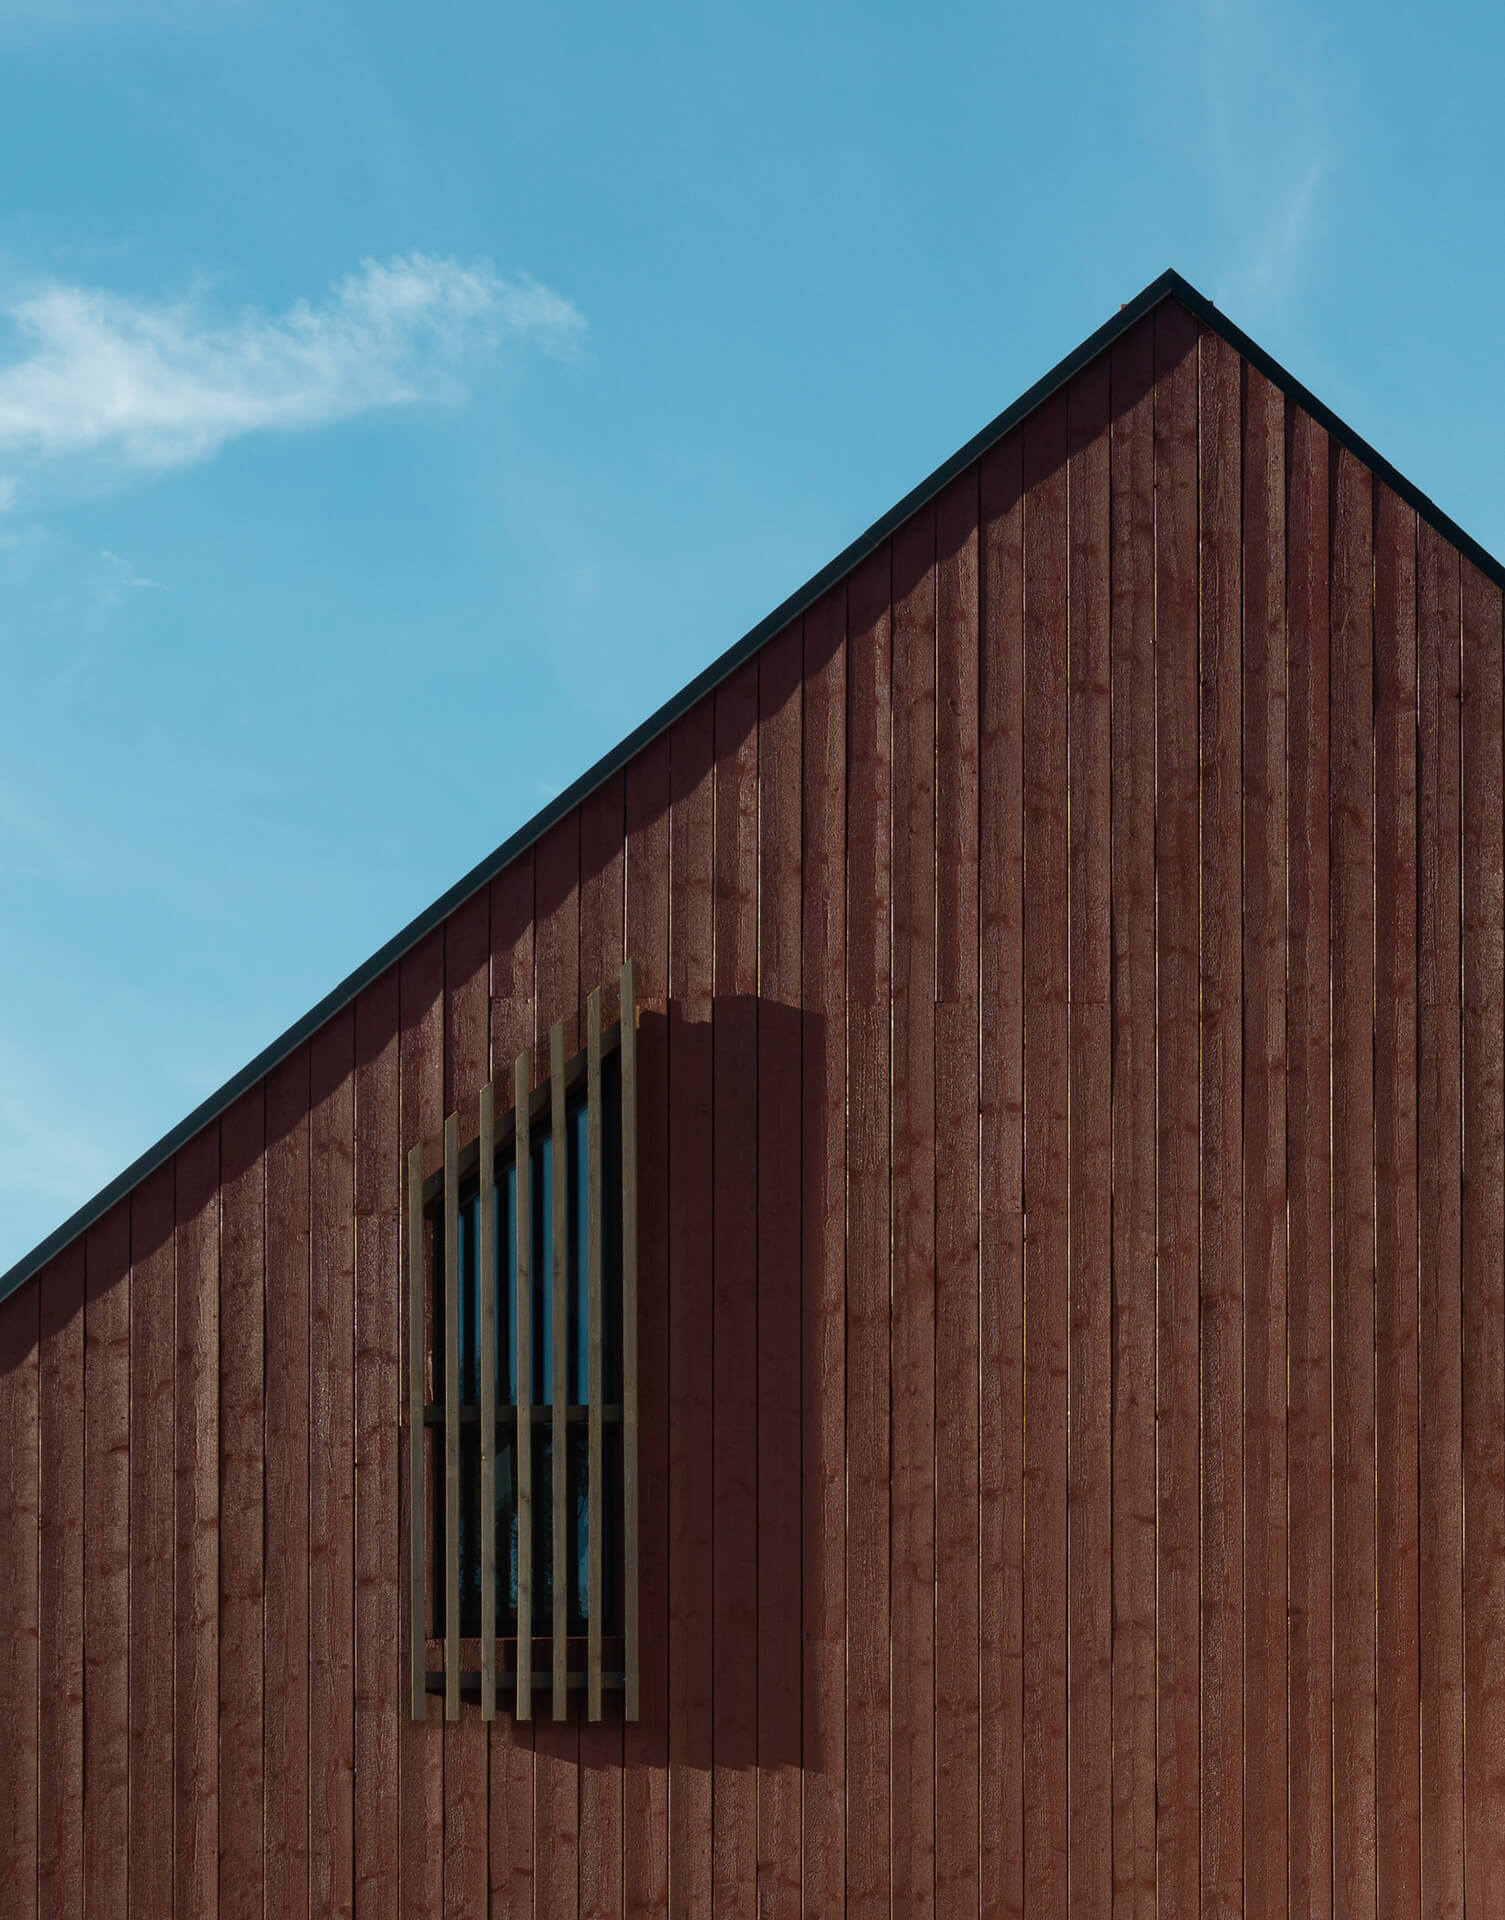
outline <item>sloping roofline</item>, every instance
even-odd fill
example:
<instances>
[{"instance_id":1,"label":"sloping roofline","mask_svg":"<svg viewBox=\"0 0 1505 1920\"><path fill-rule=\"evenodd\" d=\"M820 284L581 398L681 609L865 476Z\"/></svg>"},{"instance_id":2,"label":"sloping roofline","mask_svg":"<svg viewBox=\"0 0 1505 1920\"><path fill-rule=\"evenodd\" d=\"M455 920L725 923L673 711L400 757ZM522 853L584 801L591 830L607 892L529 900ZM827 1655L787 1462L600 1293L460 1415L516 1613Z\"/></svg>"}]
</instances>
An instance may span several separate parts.
<instances>
[{"instance_id":1,"label":"sloping roofline","mask_svg":"<svg viewBox=\"0 0 1505 1920\"><path fill-rule=\"evenodd\" d=\"M0 1278L1 1302L270 1071L434 928L763 645L815 603L917 511L1078 372L1165 300L1174 299L1284 392L1498 586L1505 590L1505 567L1174 270L1166 270L832 560L428 907Z\"/></svg>"}]
</instances>

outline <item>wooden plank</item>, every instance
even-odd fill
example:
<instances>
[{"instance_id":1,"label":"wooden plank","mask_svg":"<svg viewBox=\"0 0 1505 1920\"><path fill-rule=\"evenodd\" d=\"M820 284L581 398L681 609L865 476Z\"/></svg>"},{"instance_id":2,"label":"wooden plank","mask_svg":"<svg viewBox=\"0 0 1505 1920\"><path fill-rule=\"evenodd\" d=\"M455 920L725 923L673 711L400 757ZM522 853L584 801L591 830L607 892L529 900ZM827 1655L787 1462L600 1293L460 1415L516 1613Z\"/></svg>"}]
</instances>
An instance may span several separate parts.
<instances>
[{"instance_id":1,"label":"wooden plank","mask_svg":"<svg viewBox=\"0 0 1505 1920\"><path fill-rule=\"evenodd\" d=\"M847 709L848 792L847 931L847 1587L861 1602L847 1610L846 1826L847 1913L873 1920L890 1913L890 1502L889 945L892 839L890 804L891 729L890 554L885 545L854 570L848 586Z\"/></svg>"},{"instance_id":2,"label":"wooden plank","mask_svg":"<svg viewBox=\"0 0 1505 1920\"><path fill-rule=\"evenodd\" d=\"M477 1093L490 1077L489 1005L490 937L490 890L476 893L448 918L445 934L444 1049L443 1112L457 1116L457 1128L467 1133L478 1118ZM446 1913L458 1920L484 1910L488 1895L489 1852L488 1729L479 1713L464 1711L444 1729L444 1896ZM480 1667L480 1647L462 1638L458 1663L462 1670Z\"/></svg>"},{"instance_id":3,"label":"wooden plank","mask_svg":"<svg viewBox=\"0 0 1505 1920\"><path fill-rule=\"evenodd\" d=\"M1485 1910L1505 1884L1505 1059L1505 900L1505 837L1502 833L1502 642L1500 590L1465 559L1461 574L1463 669L1463 1397L1465 1768L1465 1911Z\"/></svg>"},{"instance_id":4,"label":"wooden plank","mask_svg":"<svg viewBox=\"0 0 1505 1920\"><path fill-rule=\"evenodd\" d=\"M441 1697L424 1695L422 1724L409 1712L399 1727L399 1911L403 1919L439 1920L444 1900L444 1845L443 1705ZM443 1118L445 942L442 929L435 930L399 961L399 1153L405 1157L441 1132ZM434 1476L422 1455L417 1476L412 1475L411 1436L409 1468L399 1488L399 1537L408 1541L409 1564L402 1599L408 1625L414 1613L414 1594L431 1573L436 1541ZM407 1370L410 1423L420 1407L436 1398L434 1338L437 1321L432 1291L425 1301L416 1369L412 1353L416 1316L409 1317ZM423 1526L412 1525L411 1505L416 1497L424 1500ZM410 1185L408 1212L411 1233L412 1198Z\"/></svg>"},{"instance_id":5,"label":"wooden plank","mask_svg":"<svg viewBox=\"0 0 1505 1920\"><path fill-rule=\"evenodd\" d=\"M355 1111L355 1027L353 1006L335 1015L311 1040L309 1407L310 1435L308 1596L309 1614L309 1757L310 1911L319 1915L349 1914L353 1901L355 1758L354 1733L355 1309L353 1152Z\"/></svg>"},{"instance_id":6,"label":"wooden plank","mask_svg":"<svg viewBox=\"0 0 1505 1920\"><path fill-rule=\"evenodd\" d=\"M1332 1728L1330 1079L1328 805L1328 551L1329 452L1326 434L1294 408L1288 412L1288 817L1287 1090L1289 1411L1288 1415L1289 1613L1289 1815L1288 1898L1290 1911L1318 1915L1330 1912L1332 1879Z\"/></svg>"},{"instance_id":7,"label":"wooden plank","mask_svg":"<svg viewBox=\"0 0 1505 1920\"><path fill-rule=\"evenodd\" d=\"M1374 1040L1373 501L1371 476L1345 448L1336 460L1330 591L1330 760L1333 1215L1333 1606L1334 1612L1333 1749L1334 1912L1340 1915L1372 1913L1375 1905L1374 1598Z\"/></svg>"},{"instance_id":8,"label":"wooden plank","mask_svg":"<svg viewBox=\"0 0 1505 1920\"><path fill-rule=\"evenodd\" d=\"M38 1491L39 1287L32 1283L0 1303L0 1562L6 1573L6 1600L0 1615L0 1686L8 1703L6 1738L0 1742L0 1877L10 1909L22 1917L37 1916L38 1821L39 1535Z\"/></svg>"},{"instance_id":9,"label":"wooden plank","mask_svg":"<svg viewBox=\"0 0 1505 1920\"><path fill-rule=\"evenodd\" d=\"M417 1411L425 1402L425 1240L422 1203L422 1146L415 1143L408 1155L407 1273L408 1325L408 1461L410 1494L409 1569L410 1593L409 1624L409 1679L411 1716L415 1720L426 1718L426 1593L425 1434Z\"/></svg>"},{"instance_id":10,"label":"wooden plank","mask_svg":"<svg viewBox=\"0 0 1505 1920\"><path fill-rule=\"evenodd\" d=\"M563 1054L575 1051L580 1015L579 936L580 820L577 812L556 825L537 846L535 867L537 1031L551 1034L549 1057L553 1060L552 1027L563 1022ZM571 1919L578 1907L579 1765L580 1741L578 1716L561 1721L548 1714L535 1717L535 1910ZM555 1395L557 1399L559 1346L556 1324ZM559 1571L557 1509L555 1515L556 1580ZM559 1705L556 1667L554 1672L556 1713Z\"/></svg>"},{"instance_id":11,"label":"wooden plank","mask_svg":"<svg viewBox=\"0 0 1505 1920\"><path fill-rule=\"evenodd\" d=\"M623 1821L626 1673L622 1709L608 1697L597 1722L584 1718L580 1727L579 1900L582 1920L617 1920L623 1910L624 1831ZM609 1021L613 1005L626 1006L619 994L624 955L624 786L620 775L607 781L581 805L580 965L581 987L601 993L601 1020ZM610 1266L603 1267L603 1370L610 1357L610 1325L621 1306ZM603 1438L600 1467L593 1485L613 1486L625 1501L622 1459ZM625 1028L608 1026L599 1046L604 1064ZM610 1610L609 1560L603 1559L600 1607ZM621 1385L608 1379L604 1370L601 1399L623 1397ZM622 1666L626 1669L626 1618L620 1616L616 1627L623 1636ZM609 1531L602 1530L602 1555L611 1554ZM605 1512L592 1492L592 1514ZM621 1545L612 1556L621 1565ZM603 1188L603 1210L611 1200Z\"/></svg>"},{"instance_id":12,"label":"wooden plank","mask_svg":"<svg viewBox=\"0 0 1505 1920\"><path fill-rule=\"evenodd\" d=\"M39 1913L76 1914L83 1912L84 1719L84 1362L85 1241L81 1236L53 1260L33 1282L39 1292L38 1430L39 1506L38 1608L38 1795L36 1886Z\"/></svg>"},{"instance_id":13,"label":"wooden plank","mask_svg":"<svg viewBox=\"0 0 1505 1920\"><path fill-rule=\"evenodd\" d=\"M979 1717L979 1128L978 474L973 467L941 495L936 508L935 1243L935 1905L941 1916L979 1910L980 1780Z\"/></svg>"},{"instance_id":14,"label":"wooden plank","mask_svg":"<svg viewBox=\"0 0 1505 1920\"><path fill-rule=\"evenodd\" d=\"M1112 1086L1114 1367L1113 1431L1113 1910L1116 1920L1153 1920L1156 1910L1156 1502L1155 1371L1157 1234L1155 1035L1155 759L1154 320L1149 315L1112 349L1110 656L1112 685L1111 902L1114 1047Z\"/></svg>"},{"instance_id":15,"label":"wooden plank","mask_svg":"<svg viewBox=\"0 0 1505 1920\"><path fill-rule=\"evenodd\" d=\"M918 1915L933 1912L935 1863L935 767L936 736L935 514L924 509L893 537L893 761L892 765L893 859L890 1239L892 1318L891 1638L895 1675L890 1733L892 1897L896 1906Z\"/></svg>"},{"instance_id":16,"label":"wooden plank","mask_svg":"<svg viewBox=\"0 0 1505 1920\"><path fill-rule=\"evenodd\" d=\"M626 1728L623 1821L625 1906L635 1916L662 1914L668 1903L669 1716L668 1648L669 1644L669 1181L668 1036L670 828L670 735L664 734L635 757L625 776L624 938L635 963L638 1004L639 1258L638 1342L640 1691L638 1720Z\"/></svg>"},{"instance_id":17,"label":"wooden plank","mask_svg":"<svg viewBox=\"0 0 1505 1920\"><path fill-rule=\"evenodd\" d=\"M802 1625L801 1808L801 1891L805 1914L841 1912L845 1903L846 1517L845 1026L846 874L846 586L842 583L812 609L804 620L802 745L803 783L799 1065L802 1107L800 1148L801 1222L800 1605ZM780 810L768 844L774 855L790 830ZM772 895L782 914L783 892Z\"/></svg>"},{"instance_id":18,"label":"wooden plank","mask_svg":"<svg viewBox=\"0 0 1505 1920\"><path fill-rule=\"evenodd\" d=\"M624 1718L631 1723L640 1718L641 1678L640 1625L639 1337L638 1246L639 1238L638 1175L638 1066L636 965L629 955L620 975L621 1062L622 1380L623 1432L623 1578Z\"/></svg>"},{"instance_id":19,"label":"wooden plank","mask_svg":"<svg viewBox=\"0 0 1505 1920\"><path fill-rule=\"evenodd\" d=\"M751 1915L756 1892L757 1532L757 1337L758 949L757 936L758 858L757 661L746 662L715 691L713 1104L712 1417L712 1899L716 1913Z\"/></svg>"},{"instance_id":20,"label":"wooden plank","mask_svg":"<svg viewBox=\"0 0 1505 1920\"><path fill-rule=\"evenodd\" d=\"M756 1613L757 1909L770 1920L797 1920L801 1906L800 1744L801 1720L801 1160L802 631L798 622L767 643L758 660L758 910L759 994L757 1040L757 1530Z\"/></svg>"},{"instance_id":21,"label":"wooden plank","mask_svg":"<svg viewBox=\"0 0 1505 1920\"><path fill-rule=\"evenodd\" d=\"M518 1642L516 1654L516 1713L521 1720L532 1718L533 1619L533 1495L534 1491L532 1386L534 1374L532 1331L533 1269L531 1187L531 1131L526 1101L531 1075L529 1050L523 1051L516 1059L514 1070L514 1099L517 1116L514 1168L518 1199L516 1268L517 1272L515 1337L517 1357L518 1535Z\"/></svg>"},{"instance_id":22,"label":"wooden plank","mask_svg":"<svg viewBox=\"0 0 1505 1920\"><path fill-rule=\"evenodd\" d=\"M1068 500L1069 984L1069 1222L1070 1244L1068 1449L1069 1877L1071 1912L1095 1917L1111 1913L1113 1881L1112 1570L1112 1313L1111 958L1110 496L1109 485L1111 362L1104 356L1078 376L1067 391Z\"/></svg>"},{"instance_id":23,"label":"wooden plank","mask_svg":"<svg viewBox=\"0 0 1505 1920\"><path fill-rule=\"evenodd\" d=\"M1201 1901L1207 1913L1237 1913L1243 1908L1244 1477L1244 1274L1242 1000L1242 787L1241 360L1232 348L1204 328L1199 351L1200 641L1200 997L1201 1202L1199 1227L1201 1491Z\"/></svg>"},{"instance_id":24,"label":"wooden plank","mask_svg":"<svg viewBox=\"0 0 1505 1920\"><path fill-rule=\"evenodd\" d=\"M308 1581L309 1158L310 1064L305 1046L269 1074L266 1095L266 1219L277 1226L266 1238L265 1533L263 1680L263 1759L266 1909L275 1913L308 1909Z\"/></svg>"},{"instance_id":25,"label":"wooden plank","mask_svg":"<svg viewBox=\"0 0 1505 1920\"><path fill-rule=\"evenodd\" d=\"M588 1472L587 1476L588 1630L588 1717L598 1723L602 1715L602 1640L601 1615L604 1599L603 1504L607 1496L604 1484L603 1365L603 1218L601 1047L601 1003L599 987L591 990L588 1000L588 1035L589 1063L587 1104L588 1154L588 1303Z\"/></svg>"},{"instance_id":26,"label":"wooden plank","mask_svg":"<svg viewBox=\"0 0 1505 1920\"><path fill-rule=\"evenodd\" d=\"M176 1913L195 1916L215 1909L218 1887L218 1828L219 1422L219 1219L220 1143L218 1126L210 1126L176 1155L174 1430L173 1783L173 1900Z\"/></svg>"},{"instance_id":27,"label":"wooden plank","mask_svg":"<svg viewBox=\"0 0 1505 1920\"><path fill-rule=\"evenodd\" d=\"M1417 1498L1418 1479L1417 960L1417 795L1416 514L1382 484L1375 493L1374 550L1375 730L1375 1116L1376 1272L1375 1329L1376 1768L1375 1805L1377 1920L1400 1920L1421 1911L1420 1701Z\"/></svg>"},{"instance_id":28,"label":"wooden plank","mask_svg":"<svg viewBox=\"0 0 1505 1920\"><path fill-rule=\"evenodd\" d=\"M1460 565L1458 553L1424 522L1418 526L1418 1085L1419 1391L1421 1408L1418 1481L1419 1611L1426 1628L1420 1648L1422 1911L1451 1920L1463 1916L1464 1788L1462 1433L1462 1302L1461 809L1462 803Z\"/></svg>"},{"instance_id":29,"label":"wooden plank","mask_svg":"<svg viewBox=\"0 0 1505 1920\"><path fill-rule=\"evenodd\" d=\"M398 1522L402 1268L401 1216L403 1172L399 1146L398 973L392 967L362 992L355 1004L354 1260L355 1418L354 1696L355 1808L353 1867L356 1913L395 1920L398 1912L398 1744L400 1719L412 1712L404 1699L405 1648L394 1666L393 1649L400 1647L398 1578L401 1556Z\"/></svg>"},{"instance_id":30,"label":"wooden plank","mask_svg":"<svg viewBox=\"0 0 1505 1920\"><path fill-rule=\"evenodd\" d=\"M83 1845L84 1912L93 1920L120 1920L127 1911L128 1814L129 1810L130 1202L125 1199L88 1230L86 1245L84 1449L84 1605L83 1638L85 1707Z\"/></svg>"},{"instance_id":31,"label":"wooden plank","mask_svg":"<svg viewBox=\"0 0 1505 1920\"><path fill-rule=\"evenodd\" d=\"M1199 1789L1198 1078L1197 443L1198 377L1196 325L1181 307L1169 302L1155 314L1156 816L1157 953L1158 1487L1158 1578L1157 1655L1159 1698L1157 1754L1159 1908L1165 1920L1196 1914L1198 1906L1200 1802Z\"/></svg>"},{"instance_id":32,"label":"wooden plank","mask_svg":"<svg viewBox=\"0 0 1505 1920\"><path fill-rule=\"evenodd\" d=\"M1023 1444L1024 1436L1023 1217L1023 541L1022 438L1016 433L985 456L979 467L979 709L979 885L981 1049L979 1091L979 1683L980 1687L979 1894L984 1911L1014 1916L1023 1912Z\"/></svg>"},{"instance_id":33,"label":"wooden plank","mask_svg":"<svg viewBox=\"0 0 1505 1920\"><path fill-rule=\"evenodd\" d=\"M480 1153L478 1263L480 1347L480 1495L482 1719L490 1721L496 1718L496 1615L498 1602L496 1558L495 1491L497 1334L496 1327L495 1156L493 1086L489 1079L479 1094Z\"/></svg>"},{"instance_id":34,"label":"wooden plank","mask_svg":"<svg viewBox=\"0 0 1505 1920\"><path fill-rule=\"evenodd\" d=\"M167 1837L173 1832L174 1405L174 1166L170 1161L137 1187L132 1195L130 1589L130 1748L129 1896L131 1913L143 1920L160 1920L172 1912L173 1848Z\"/></svg>"},{"instance_id":35,"label":"wooden plank","mask_svg":"<svg viewBox=\"0 0 1505 1920\"><path fill-rule=\"evenodd\" d=\"M1025 1905L1064 1914L1068 1904L1067 1390L1069 1277L1068 1166L1067 565L1067 456L1065 398L1059 393L1025 423L1023 452L1025 501L1024 760L1024 1024L1027 1247L1024 1278L1027 1327L1024 1504L1027 1553L1024 1585Z\"/></svg>"},{"instance_id":36,"label":"wooden plank","mask_svg":"<svg viewBox=\"0 0 1505 1920\"><path fill-rule=\"evenodd\" d=\"M533 941L534 868L531 850L503 871L490 887L490 1061L502 1107L526 1106L531 1089L531 1048L535 1033ZM488 1824L490 1895L493 1912L528 1914L532 1909L534 1764L532 1706L532 1636L526 1630L517 1641L514 1657L522 1656L526 1681L520 1702L514 1690L511 1713L503 1713L490 1728L489 1755L490 1818ZM532 1418L521 1422L519 1449L514 1465L520 1497L525 1487L531 1499ZM515 1320L508 1336L520 1363L515 1376L530 1403L531 1344L525 1357L518 1344L519 1330ZM521 1616L528 1621L531 1604L531 1504L526 1528L518 1527L520 1569L523 1540L529 1540L529 1589ZM526 1269L531 1210L522 1210L523 1264ZM517 1103L518 1059L521 1054L523 1101ZM530 1286L523 1285L516 1296L527 1301ZM523 1141L525 1164L531 1143ZM524 1326L530 1333L532 1320L525 1315Z\"/></svg>"},{"instance_id":37,"label":"wooden plank","mask_svg":"<svg viewBox=\"0 0 1505 1920\"><path fill-rule=\"evenodd\" d=\"M459 1495L459 1431L460 1425L458 1227L458 1117L452 1112L446 1118L444 1130L445 1182L444 1211L444 1371L442 1395L444 1404L445 1594L444 1652L446 1720L459 1719L460 1632Z\"/></svg>"},{"instance_id":38,"label":"wooden plank","mask_svg":"<svg viewBox=\"0 0 1505 1920\"><path fill-rule=\"evenodd\" d=\"M567 1713L569 1552L566 1411L568 1404L568 1284L569 1228L566 1114L563 1078L564 1042L562 1022L556 1022L551 1031L552 1154L552 1371L551 1400L552 1464L552 1631L553 1719L562 1721Z\"/></svg>"},{"instance_id":39,"label":"wooden plank","mask_svg":"<svg viewBox=\"0 0 1505 1920\"><path fill-rule=\"evenodd\" d=\"M1286 1491L1286 843L1285 405L1280 391L1253 369L1246 371L1244 466L1244 1096L1245 1262L1244 1385L1244 1876L1246 1909L1274 1913L1284 1907L1287 1886Z\"/></svg>"}]
</instances>

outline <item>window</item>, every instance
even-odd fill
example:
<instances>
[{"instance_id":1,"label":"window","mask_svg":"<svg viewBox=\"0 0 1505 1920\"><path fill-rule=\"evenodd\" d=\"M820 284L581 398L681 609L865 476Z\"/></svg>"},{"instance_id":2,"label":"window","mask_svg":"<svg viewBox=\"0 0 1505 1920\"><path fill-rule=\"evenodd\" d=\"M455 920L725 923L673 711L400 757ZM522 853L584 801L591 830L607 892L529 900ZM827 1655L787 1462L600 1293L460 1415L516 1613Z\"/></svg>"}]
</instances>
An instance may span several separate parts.
<instances>
[{"instance_id":1,"label":"window","mask_svg":"<svg viewBox=\"0 0 1505 1920\"><path fill-rule=\"evenodd\" d=\"M499 1695L522 1719L532 1715L534 1690L550 1690L554 1718L565 1718L569 1691L584 1689L590 1719L601 1719L603 1692L620 1687L627 1719L637 1718L636 1501L636 1020L634 970L630 960L621 973L620 1020L603 1032L599 989L589 997L586 1050L566 1061L562 1023L550 1033L549 1077L534 1089L529 1052L515 1062L509 1110L499 1115L496 1086L480 1089L473 1137L462 1148L460 1115L448 1116L436 1168L425 1180L421 1145L409 1158L409 1405L422 1413L409 1423L412 1713L422 1719L427 1691L444 1693L447 1718L457 1718L462 1698L479 1696L483 1717L494 1717ZM463 1671L461 1638L480 1641L480 1670ZM428 1667L430 1622L443 1645L443 1668Z\"/></svg>"}]
</instances>

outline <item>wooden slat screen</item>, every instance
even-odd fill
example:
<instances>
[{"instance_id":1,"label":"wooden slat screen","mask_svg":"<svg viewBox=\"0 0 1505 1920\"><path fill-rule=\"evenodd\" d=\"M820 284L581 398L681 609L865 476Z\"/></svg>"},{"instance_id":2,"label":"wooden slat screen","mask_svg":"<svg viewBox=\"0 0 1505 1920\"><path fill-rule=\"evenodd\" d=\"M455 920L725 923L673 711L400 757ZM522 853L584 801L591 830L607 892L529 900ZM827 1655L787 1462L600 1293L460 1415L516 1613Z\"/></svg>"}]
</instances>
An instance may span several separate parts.
<instances>
[{"instance_id":1,"label":"wooden slat screen","mask_svg":"<svg viewBox=\"0 0 1505 1920\"><path fill-rule=\"evenodd\" d=\"M459 1112L446 1117L436 1170L426 1176L423 1146L409 1152L407 1277L409 1360L410 1591L409 1710L421 1721L428 1693L443 1693L446 1719L458 1719L462 1700L478 1699L484 1719L495 1718L499 1685L521 1719L532 1719L535 1688L549 1688L553 1720L566 1719L570 1692L584 1691L589 1720L601 1721L606 1690L623 1692L625 1719L637 1720L639 1704L636 1039L636 979L631 960L620 973L620 1020L603 1030L601 990L588 997L586 1047L568 1060L562 1021L549 1031L549 1077L534 1089L527 1049L514 1062L512 1108L499 1116L492 1082L478 1093L476 1136L462 1143ZM585 1406L571 1404L570 1288L571 1284L570 1107L584 1091L587 1137L585 1245L573 1253L586 1285ZM608 1234L605 1127L608 1094L604 1066L616 1055L620 1149L620 1404L607 1404ZM543 1300L550 1348L547 1408L534 1403L533 1124L547 1116L550 1158L549 1285ZM496 1530L498 1429L511 1437L517 1534L516 1632L511 1673L500 1662L495 1621L500 1597ZM509 1256L496 1231L497 1155L510 1153L515 1181L515 1315L509 1328L517 1388L511 1404L498 1405L496 1387L500 1346L494 1280ZM472 1424L479 1428L478 1522L481 1623L479 1672L462 1668L462 1532L466 1520L461 1437ZM550 1458L548 1500L552 1571L549 1667L535 1674L533 1634L536 1424L548 1423ZM579 1422L586 1428L585 1671L572 1668L569 1626L573 1570L569 1430ZM430 1669L426 1426L443 1431L442 1668ZM460 1226L466 1185L477 1206L476 1261L479 1403L465 1404L461 1373L462 1273ZM620 1540L621 1666L607 1666L607 1509L609 1472L620 1475ZM442 1249L443 1353L435 1356L440 1398L426 1402L429 1320L429 1245ZM606 1423L621 1427L621 1458L608 1466Z\"/></svg>"}]
</instances>

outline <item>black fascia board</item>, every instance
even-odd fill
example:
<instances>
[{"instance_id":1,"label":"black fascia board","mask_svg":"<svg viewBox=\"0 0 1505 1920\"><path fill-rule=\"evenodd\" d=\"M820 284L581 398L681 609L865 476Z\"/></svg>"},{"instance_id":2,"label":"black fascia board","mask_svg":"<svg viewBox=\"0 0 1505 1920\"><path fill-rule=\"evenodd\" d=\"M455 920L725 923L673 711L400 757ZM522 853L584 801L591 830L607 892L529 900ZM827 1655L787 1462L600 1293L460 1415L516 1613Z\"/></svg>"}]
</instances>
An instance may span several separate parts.
<instances>
[{"instance_id":1,"label":"black fascia board","mask_svg":"<svg viewBox=\"0 0 1505 1920\"><path fill-rule=\"evenodd\" d=\"M428 907L258 1055L0 1277L0 1302L9 1296L197 1133L221 1114L475 893L778 633L802 615L914 514L1088 364L1168 298L1176 301L1247 360L1503 590L1505 567L1176 271L1167 269L825 566Z\"/></svg>"}]
</instances>

